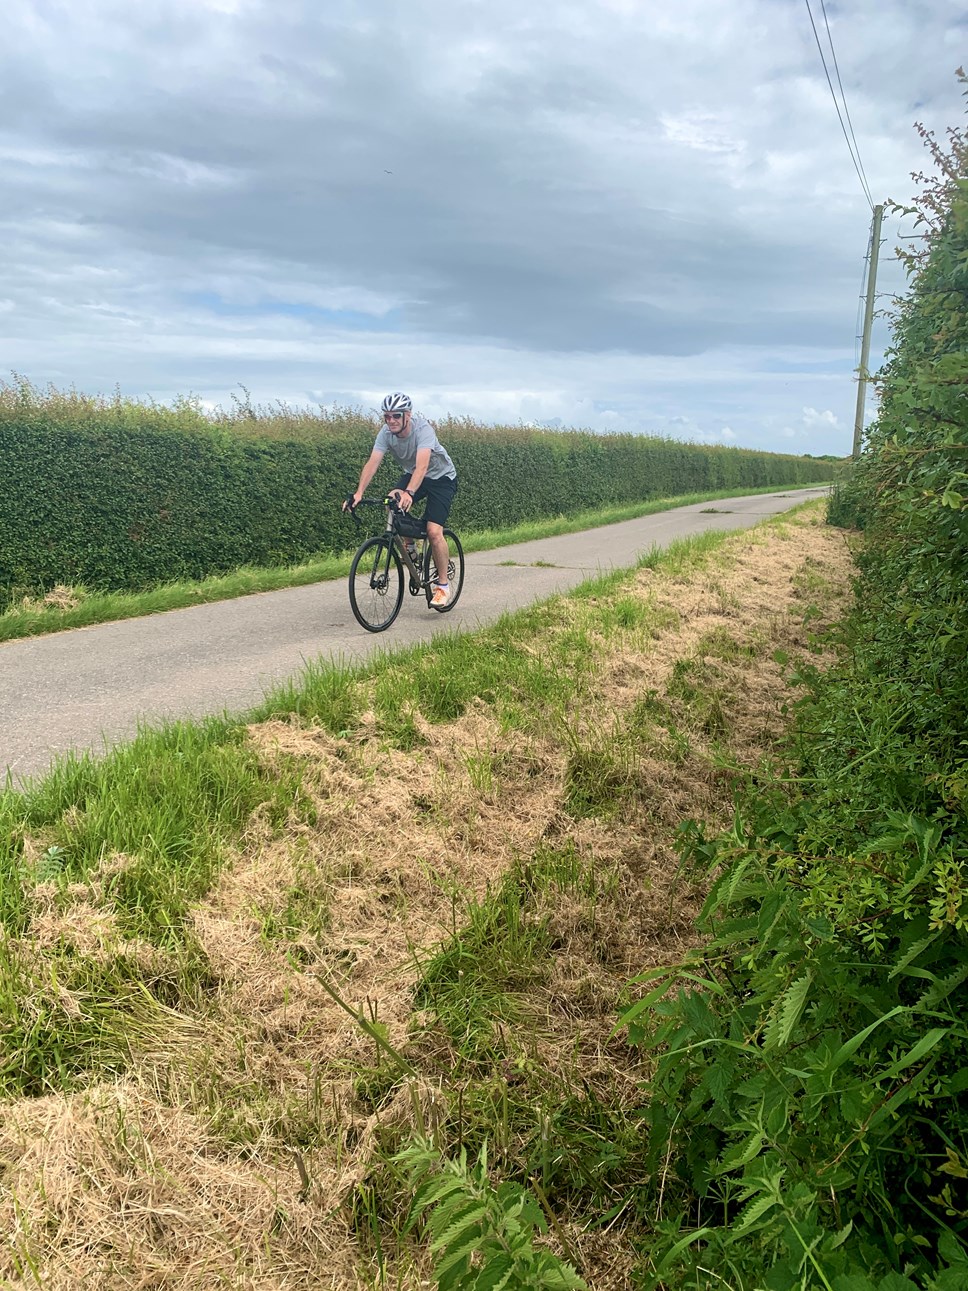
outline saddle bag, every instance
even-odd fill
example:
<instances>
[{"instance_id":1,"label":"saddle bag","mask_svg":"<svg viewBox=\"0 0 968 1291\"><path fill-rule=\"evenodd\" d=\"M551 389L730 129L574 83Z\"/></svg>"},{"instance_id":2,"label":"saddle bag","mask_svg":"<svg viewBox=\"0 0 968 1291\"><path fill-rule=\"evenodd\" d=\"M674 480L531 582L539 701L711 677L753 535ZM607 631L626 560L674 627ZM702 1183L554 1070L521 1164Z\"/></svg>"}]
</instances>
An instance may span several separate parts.
<instances>
[{"instance_id":1,"label":"saddle bag","mask_svg":"<svg viewBox=\"0 0 968 1291\"><path fill-rule=\"evenodd\" d=\"M426 524L424 520L402 513L395 516L395 529L401 536L409 538L426 538Z\"/></svg>"}]
</instances>

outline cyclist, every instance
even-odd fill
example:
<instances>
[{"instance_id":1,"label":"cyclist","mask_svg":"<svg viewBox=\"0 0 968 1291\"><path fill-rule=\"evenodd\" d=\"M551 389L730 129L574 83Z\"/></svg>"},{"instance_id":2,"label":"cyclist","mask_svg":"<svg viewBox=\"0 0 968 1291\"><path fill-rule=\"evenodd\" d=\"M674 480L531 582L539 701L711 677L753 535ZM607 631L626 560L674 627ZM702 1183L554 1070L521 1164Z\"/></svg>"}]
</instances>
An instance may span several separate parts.
<instances>
[{"instance_id":1,"label":"cyclist","mask_svg":"<svg viewBox=\"0 0 968 1291\"><path fill-rule=\"evenodd\" d=\"M424 518L437 573L437 579L431 602L436 607L447 606L450 596L448 577L449 550L443 532L457 488L457 476L453 461L439 441L434 427L423 415L413 409L411 399L405 393L395 392L386 396L382 403L383 425L377 435L372 452L362 468L358 486L352 498L344 501L343 510L357 506L388 451L404 472L389 494L405 512L409 512L414 503L426 498Z\"/></svg>"}]
</instances>

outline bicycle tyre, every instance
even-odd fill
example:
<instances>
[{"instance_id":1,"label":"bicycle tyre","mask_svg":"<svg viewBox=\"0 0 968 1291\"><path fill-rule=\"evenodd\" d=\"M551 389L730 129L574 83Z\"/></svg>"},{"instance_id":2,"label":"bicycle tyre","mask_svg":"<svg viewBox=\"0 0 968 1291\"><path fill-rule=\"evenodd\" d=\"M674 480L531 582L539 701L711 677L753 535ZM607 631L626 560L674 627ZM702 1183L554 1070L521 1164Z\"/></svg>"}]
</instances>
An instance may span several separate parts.
<instances>
[{"instance_id":1,"label":"bicycle tyre","mask_svg":"<svg viewBox=\"0 0 968 1291\"><path fill-rule=\"evenodd\" d=\"M433 560L432 551L428 540L425 553L426 591L428 606L439 613L449 612L456 604L462 590L465 572L465 564L462 544L454 531L445 528L443 532L449 548L448 577L450 588L450 598L446 606L432 606L432 600L436 578L436 566Z\"/></svg>"},{"instance_id":2,"label":"bicycle tyre","mask_svg":"<svg viewBox=\"0 0 968 1291\"><path fill-rule=\"evenodd\" d=\"M403 568L401 559L390 540L385 537L372 537L363 543L354 556L349 575L349 599L354 616L364 629L374 633L384 631L390 627L400 611L404 592Z\"/></svg>"}]
</instances>

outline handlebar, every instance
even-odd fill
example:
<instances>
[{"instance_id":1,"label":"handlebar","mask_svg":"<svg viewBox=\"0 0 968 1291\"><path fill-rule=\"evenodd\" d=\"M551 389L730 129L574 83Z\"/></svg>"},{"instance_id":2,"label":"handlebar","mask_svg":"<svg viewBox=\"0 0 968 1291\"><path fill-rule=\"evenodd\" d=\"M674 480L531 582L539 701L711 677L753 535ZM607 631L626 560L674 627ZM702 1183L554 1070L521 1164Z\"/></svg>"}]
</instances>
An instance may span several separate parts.
<instances>
[{"instance_id":1,"label":"handlebar","mask_svg":"<svg viewBox=\"0 0 968 1291\"><path fill-rule=\"evenodd\" d=\"M360 520L356 513L359 507L365 506L386 508L397 515L408 515L394 498L387 496L381 500L363 497L354 507L352 500L353 495L349 495L345 500L345 508L359 526Z\"/></svg>"}]
</instances>

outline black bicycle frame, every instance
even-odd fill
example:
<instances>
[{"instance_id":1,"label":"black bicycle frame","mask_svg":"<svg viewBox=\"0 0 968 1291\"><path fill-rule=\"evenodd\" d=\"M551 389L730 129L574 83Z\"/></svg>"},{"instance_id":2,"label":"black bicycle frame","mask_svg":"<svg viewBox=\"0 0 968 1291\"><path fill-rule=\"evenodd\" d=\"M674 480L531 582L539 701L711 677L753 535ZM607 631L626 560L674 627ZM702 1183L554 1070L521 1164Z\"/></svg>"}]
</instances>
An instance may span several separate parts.
<instances>
[{"instance_id":1,"label":"black bicycle frame","mask_svg":"<svg viewBox=\"0 0 968 1291\"><path fill-rule=\"evenodd\" d=\"M385 581L389 580L390 558L391 547L396 546L413 583L418 586L425 587L426 581L422 572L416 566L410 556L403 536L395 528L395 515L388 509L384 533L388 540L382 562L382 576ZM379 575L379 565L375 563L370 576L370 588L376 588L376 580ZM421 540L425 542L429 541L425 536L421 539L414 538L413 541ZM360 523L354 511L353 519ZM377 505L367 498L366 503Z\"/></svg>"}]
</instances>

